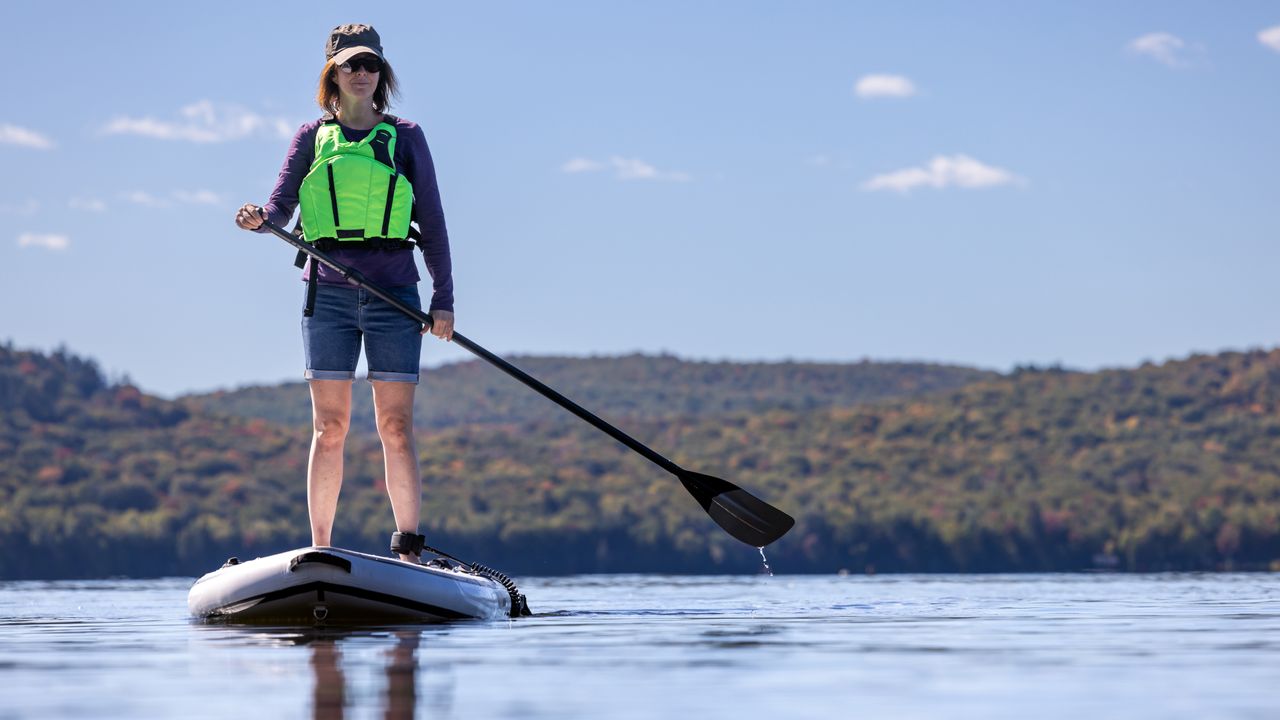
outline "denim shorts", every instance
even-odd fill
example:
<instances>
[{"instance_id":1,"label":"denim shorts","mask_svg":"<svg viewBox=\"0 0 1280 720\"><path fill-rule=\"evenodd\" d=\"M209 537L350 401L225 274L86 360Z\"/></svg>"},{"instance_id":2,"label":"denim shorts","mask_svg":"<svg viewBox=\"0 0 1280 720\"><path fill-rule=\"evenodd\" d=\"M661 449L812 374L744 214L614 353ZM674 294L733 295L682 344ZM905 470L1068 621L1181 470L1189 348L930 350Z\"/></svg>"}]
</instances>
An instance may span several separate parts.
<instances>
[{"instance_id":1,"label":"denim shorts","mask_svg":"<svg viewBox=\"0 0 1280 720\"><path fill-rule=\"evenodd\" d=\"M422 340L420 323L366 290L352 286L317 284L313 316L301 318L306 368L305 379L353 381L363 339L369 381L418 383ZM414 308L421 308L417 284L386 288L389 293Z\"/></svg>"}]
</instances>

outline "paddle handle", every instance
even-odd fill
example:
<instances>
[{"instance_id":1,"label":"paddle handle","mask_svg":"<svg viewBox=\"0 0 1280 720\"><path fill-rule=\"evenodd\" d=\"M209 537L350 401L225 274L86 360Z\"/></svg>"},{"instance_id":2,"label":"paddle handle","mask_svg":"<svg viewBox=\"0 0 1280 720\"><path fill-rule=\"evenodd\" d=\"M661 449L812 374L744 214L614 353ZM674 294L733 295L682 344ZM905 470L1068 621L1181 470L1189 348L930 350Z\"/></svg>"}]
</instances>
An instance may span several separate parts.
<instances>
[{"instance_id":1,"label":"paddle handle","mask_svg":"<svg viewBox=\"0 0 1280 720\"><path fill-rule=\"evenodd\" d=\"M608 435L673 475L680 477L685 473L682 468L530 375L456 331L451 335L454 342ZM366 290L428 327L434 323L429 314L402 301L368 280L359 272L335 260L322 251L272 222L264 220L264 225L269 231L305 253L316 261L336 271L349 283Z\"/></svg>"}]
</instances>

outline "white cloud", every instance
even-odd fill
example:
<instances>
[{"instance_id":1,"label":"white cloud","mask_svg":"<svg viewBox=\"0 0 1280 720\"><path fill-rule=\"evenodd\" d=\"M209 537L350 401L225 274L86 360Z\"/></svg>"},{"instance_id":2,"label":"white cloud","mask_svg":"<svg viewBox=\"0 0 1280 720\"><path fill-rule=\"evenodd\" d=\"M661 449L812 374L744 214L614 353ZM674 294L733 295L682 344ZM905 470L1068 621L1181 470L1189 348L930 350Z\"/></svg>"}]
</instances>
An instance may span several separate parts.
<instances>
[{"instance_id":1,"label":"white cloud","mask_svg":"<svg viewBox=\"0 0 1280 720\"><path fill-rule=\"evenodd\" d=\"M1178 67L1185 66L1188 62L1181 57L1187 47L1187 43L1177 36L1164 32L1157 32L1144 35L1133 40L1127 45L1127 49L1133 53L1150 57L1155 60L1170 67Z\"/></svg>"},{"instance_id":2,"label":"white cloud","mask_svg":"<svg viewBox=\"0 0 1280 720\"><path fill-rule=\"evenodd\" d=\"M575 157L562 165L561 170L566 173L581 173L596 172L612 169L617 180L652 180L676 182L688 182L693 178L687 173L680 171L661 171L654 166L638 158L627 158L612 155L606 163L582 157Z\"/></svg>"},{"instance_id":3,"label":"white cloud","mask_svg":"<svg viewBox=\"0 0 1280 720\"><path fill-rule=\"evenodd\" d=\"M32 215L39 211L41 205L36 199L28 198L20 203L0 203L0 214L10 215Z\"/></svg>"},{"instance_id":4,"label":"white cloud","mask_svg":"<svg viewBox=\"0 0 1280 720\"><path fill-rule=\"evenodd\" d=\"M128 202L146 207L158 208L167 207L171 204L167 201L144 191L136 190L123 193L119 196L123 199Z\"/></svg>"},{"instance_id":5,"label":"white cloud","mask_svg":"<svg viewBox=\"0 0 1280 720\"><path fill-rule=\"evenodd\" d=\"M660 174L656 167L638 158L625 158L617 156L610 157L610 163L616 171L617 178L621 180L646 179L659 179Z\"/></svg>"},{"instance_id":6,"label":"white cloud","mask_svg":"<svg viewBox=\"0 0 1280 720\"><path fill-rule=\"evenodd\" d=\"M121 116L113 119L102 128L103 134L120 134L135 135L157 139L185 141L199 143L218 143L265 135L286 138L292 137L294 129L283 118L263 116L235 105L216 105L208 100L202 100L179 109L181 119L174 121L158 120L152 117L134 118Z\"/></svg>"},{"instance_id":7,"label":"white cloud","mask_svg":"<svg viewBox=\"0 0 1280 720\"><path fill-rule=\"evenodd\" d=\"M174 190L171 196L178 202L186 204L213 205L221 204L224 200L217 194L208 190L185 191L179 190Z\"/></svg>"},{"instance_id":8,"label":"white cloud","mask_svg":"<svg viewBox=\"0 0 1280 720\"><path fill-rule=\"evenodd\" d=\"M874 98L885 97L902 98L916 95L916 88L910 79L904 76L884 74L865 75L858 79L854 87L854 91L857 96L863 98Z\"/></svg>"},{"instance_id":9,"label":"white cloud","mask_svg":"<svg viewBox=\"0 0 1280 720\"><path fill-rule=\"evenodd\" d=\"M562 171L569 174L598 171L604 169L605 165L587 158L575 157L566 162L561 168Z\"/></svg>"},{"instance_id":10,"label":"white cloud","mask_svg":"<svg viewBox=\"0 0 1280 720\"><path fill-rule=\"evenodd\" d=\"M104 212L107 208L106 203L98 198L84 198L76 196L70 199L68 204L71 209L93 212Z\"/></svg>"},{"instance_id":11,"label":"white cloud","mask_svg":"<svg viewBox=\"0 0 1280 720\"><path fill-rule=\"evenodd\" d=\"M140 190L131 191L120 194L120 198L128 202L145 207L156 208L167 208L176 204L195 205L218 205L224 202L222 196L209 190L202 189L193 191L179 190L174 190L164 197Z\"/></svg>"},{"instance_id":12,"label":"white cloud","mask_svg":"<svg viewBox=\"0 0 1280 720\"><path fill-rule=\"evenodd\" d=\"M0 144L6 144L42 150L52 149L55 145L49 138L35 131L10 124L0 124Z\"/></svg>"},{"instance_id":13,"label":"white cloud","mask_svg":"<svg viewBox=\"0 0 1280 720\"><path fill-rule=\"evenodd\" d=\"M69 239L66 235L50 234L25 233L19 236L17 243L19 247L38 247L55 251L61 251L66 250L69 246Z\"/></svg>"},{"instance_id":14,"label":"white cloud","mask_svg":"<svg viewBox=\"0 0 1280 720\"><path fill-rule=\"evenodd\" d=\"M1275 51L1280 52L1280 24L1263 30L1258 33L1258 39L1264 45Z\"/></svg>"},{"instance_id":15,"label":"white cloud","mask_svg":"<svg viewBox=\"0 0 1280 720\"><path fill-rule=\"evenodd\" d=\"M806 158L806 164L817 167L823 167L831 165L832 163L830 156L823 154L816 154Z\"/></svg>"},{"instance_id":16,"label":"white cloud","mask_svg":"<svg viewBox=\"0 0 1280 720\"><path fill-rule=\"evenodd\" d=\"M861 189L867 191L889 190L906 193L919 187L930 187L941 189L952 187L974 189L1013 184L1025 184L1025 180L1005 169L989 166L965 155L935 156L925 167L913 167L875 176L862 184Z\"/></svg>"},{"instance_id":17,"label":"white cloud","mask_svg":"<svg viewBox=\"0 0 1280 720\"><path fill-rule=\"evenodd\" d=\"M617 156L610 157L610 163L616 171L616 177L621 180L643 179L648 180L660 180L678 182L687 182L692 179L688 174L681 171L660 171L653 166L637 158L625 158Z\"/></svg>"}]
</instances>

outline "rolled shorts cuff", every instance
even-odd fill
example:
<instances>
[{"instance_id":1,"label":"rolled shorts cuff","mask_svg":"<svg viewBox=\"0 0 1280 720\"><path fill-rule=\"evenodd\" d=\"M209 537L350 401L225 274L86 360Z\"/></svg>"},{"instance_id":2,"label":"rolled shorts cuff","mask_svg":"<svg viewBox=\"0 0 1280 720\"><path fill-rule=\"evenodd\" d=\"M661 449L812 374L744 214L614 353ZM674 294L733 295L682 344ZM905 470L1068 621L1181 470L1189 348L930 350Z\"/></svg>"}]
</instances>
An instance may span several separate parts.
<instances>
[{"instance_id":1,"label":"rolled shorts cuff","mask_svg":"<svg viewBox=\"0 0 1280 720\"><path fill-rule=\"evenodd\" d=\"M354 382L355 377L355 371L327 370L320 370L306 369L303 376L307 380L342 380Z\"/></svg>"},{"instance_id":2,"label":"rolled shorts cuff","mask_svg":"<svg viewBox=\"0 0 1280 720\"><path fill-rule=\"evenodd\" d=\"M404 373L381 371L370 371L367 378L369 381L390 382L397 382L417 384L419 381L419 373Z\"/></svg>"}]
</instances>

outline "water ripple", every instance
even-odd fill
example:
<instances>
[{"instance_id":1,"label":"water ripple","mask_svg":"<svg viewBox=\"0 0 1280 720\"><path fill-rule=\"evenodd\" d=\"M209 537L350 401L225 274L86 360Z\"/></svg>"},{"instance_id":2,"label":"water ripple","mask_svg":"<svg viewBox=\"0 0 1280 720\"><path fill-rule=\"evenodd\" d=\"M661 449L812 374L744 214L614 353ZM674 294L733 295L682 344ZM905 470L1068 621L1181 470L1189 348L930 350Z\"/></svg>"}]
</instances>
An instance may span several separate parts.
<instances>
[{"instance_id":1,"label":"water ripple","mask_svg":"<svg viewBox=\"0 0 1280 720\"><path fill-rule=\"evenodd\" d=\"M1015 576L687 577L639 575L520 579L539 614L513 620L349 629L244 627L193 623L184 615L188 580L0 583L0 681L7 690L0 717L309 717L347 710L352 716L573 718L730 717L839 717L1077 718L1091 715L1132 718L1276 717L1280 704L1271 689L1280 678L1280 574L1182 574L1138 576L1092 574Z\"/></svg>"}]
</instances>

